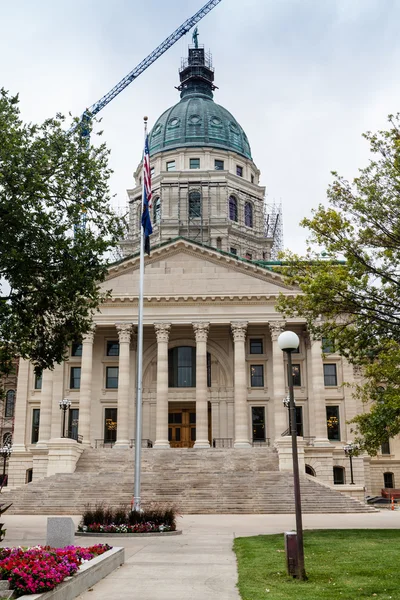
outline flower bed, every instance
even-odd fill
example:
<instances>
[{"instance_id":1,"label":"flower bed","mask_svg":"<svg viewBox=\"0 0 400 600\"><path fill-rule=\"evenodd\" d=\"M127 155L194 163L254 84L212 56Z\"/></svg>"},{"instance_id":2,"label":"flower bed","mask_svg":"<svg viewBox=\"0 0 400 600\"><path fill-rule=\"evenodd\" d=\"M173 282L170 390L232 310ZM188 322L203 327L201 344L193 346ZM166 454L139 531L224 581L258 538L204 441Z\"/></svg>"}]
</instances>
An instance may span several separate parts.
<instances>
[{"instance_id":1,"label":"flower bed","mask_svg":"<svg viewBox=\"0 0 400 600\"><path fill-rule=\"evenodd\" d=\"M108 544L98 544L88 548L71 546L60 549L38 546L26 549L20 548L0 548L0 578L9 581L10 587L14 590L17 597L27 594L37 594L52 590L65 579L77 572L80 565L111 549Z\"/></svg>"},{"instance_id":2,"label":"flower bed","mask_svg":"<svg viewBox=\"0 0 400 600\"><path fill-rule=\"evenodd\" d=\"M124 508L112 509L101 504L91 508L90 506L86 507L82 520L78 527L78 533L85 533L124 534L167 532L172 532L176 530L176 510L172 507L151 506L141 511L131 511Z\"/></svg>"},{"instance_id":3,"label":"flower bed","mask_svg":"<svg viewBox=\"0 0 400 600\"><path fill-rule=\"evenodd\" d=\"M106 525L95 523L86 526L81 524L78 528L78 532L89 533L145 533L164 532L173 531L176 529L171 529L171 526L160 524L156 524L153 522L147 522L145 523L138 523L133 525L127 524L123 524L117 525L112 523Z\"/></svg>"}]
</instances>

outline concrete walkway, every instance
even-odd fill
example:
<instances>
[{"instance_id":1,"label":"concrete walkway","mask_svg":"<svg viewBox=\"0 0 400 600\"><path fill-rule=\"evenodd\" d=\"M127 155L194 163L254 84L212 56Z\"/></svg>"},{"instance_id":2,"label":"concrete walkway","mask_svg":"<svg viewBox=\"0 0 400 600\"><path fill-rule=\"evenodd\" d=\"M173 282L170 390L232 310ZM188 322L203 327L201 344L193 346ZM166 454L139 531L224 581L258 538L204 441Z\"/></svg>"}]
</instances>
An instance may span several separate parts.
<instances>
[{"instance_id":1,"label":"concrete walkway","mask_svg":"<svg viewBox=\"0 0 400 600\"><path fill-rule=\"evenodd\" d=\"M232 551L232 542L235 537L277 533L293 529L295 524L294 515L190 515L178 519L178 526L183 532L181 536L148 538L104 538L111 545L125 547L125 564L78 598L82 600L125 600L132 597L138 600L180 600L186 598L190 600L239 600L236 584L237 578L235 557ZM309 529L352 529L363 528L400 529L400 511L383 510L377 513L313 515L304 515L304 528ZM3 545L32 545L45 543L47 517L3 515L7 532ZM100 542L100 538L76 538L76 544L88 545ZM79 517L73 517L75 524L79 522Z\"/></svg>"}]
</instances>

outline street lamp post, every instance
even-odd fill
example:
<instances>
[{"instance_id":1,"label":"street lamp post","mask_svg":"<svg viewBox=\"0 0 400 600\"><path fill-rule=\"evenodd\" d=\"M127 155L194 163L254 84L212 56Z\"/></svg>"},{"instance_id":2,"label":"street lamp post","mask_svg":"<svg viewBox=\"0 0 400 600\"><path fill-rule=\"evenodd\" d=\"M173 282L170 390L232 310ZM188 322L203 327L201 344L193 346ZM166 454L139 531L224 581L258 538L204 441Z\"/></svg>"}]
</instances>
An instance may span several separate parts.
<instances>
[{"instance_id":1,"label":"street lamp post","mask_svg":"<svg viewBox=\"0 0 400 600\"><path fill-rule=\"evenodd\" d=\"M294 494L295 508L297 551L297 562L296 577L301 580L307 580L305 570L302 519L300 485L297 443L296 418L293 385L292 360L292 352L299 347L299 338L294 332L286 331L279 335L277 342L280 349L287 353L288 363L289 410L290 412L290 426L292 442L293 475L294 479Z\"/></svg>"},{"instance_id":2,"label":"street lamp post","mask_svg":"<svg viewBox=\"0 0 400 600\"><path fill-rule=\"evenodd\" d=\"M348 443L348 444L344 446L344 450L345 454L349 457L350 461L350 468L351 480L350 485L354 485L353 469L353 465L352 460L354 455L358 453L359 447L357 444L352 443Z\"/></svg>"},{"instance_id":3,"label":"street lamp post","mask_svg":"<svg viewBox=\"0 0 400 600\"><path fill-rule=\"evenodd\" d=\"M61 409L63 413L62 422L62 438L65 438L65 429L66 413L69 409L71 405L71 401L69 399L65 398L59 401L59 403L60 411Z\"/></svg>"},{"instance_id":4,"label":"street lamp post","mask_svg":"<svg viewBox=\"0 0 400 600\"><path fill-rule=\"evenodd\" d=\"M3 459L3 471L1 487L3 487L5 483L6 471L6 466L7 460L10 456L12 452L12 448L11 444L6 444L1 448L0 449L0 455Z\"/></svg>"}]
</instances>

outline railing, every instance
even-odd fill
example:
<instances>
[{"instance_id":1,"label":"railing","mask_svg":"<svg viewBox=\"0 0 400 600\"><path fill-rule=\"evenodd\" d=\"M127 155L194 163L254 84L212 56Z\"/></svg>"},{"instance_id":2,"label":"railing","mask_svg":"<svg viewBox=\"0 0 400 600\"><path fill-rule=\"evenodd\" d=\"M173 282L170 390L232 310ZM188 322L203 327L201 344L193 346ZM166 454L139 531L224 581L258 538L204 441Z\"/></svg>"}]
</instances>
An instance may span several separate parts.
<instances>
[{"instance_id":1,"label":"railing","mask_svg":"<svg viewBox=\"0 0 400 600\"><path fill-rule=\"evenodd\" d=\"M253 447L257 447L262 446L260 447L270 446L270 438L267 438L263 439L255 439L252 441L252 445Z\"/></svg>"},{"instance_id":2,"label":"railing","mask_svg":"<svg viewBox=\"0 0 400 600\"><path fill-rule=\"evenodd\" d=\"M142 439L141 442L141 447L144 448L152 448L153 446L153 441L149 439ZM136 447L135 446L135 439L130 439L130 448Z\"/></svg>"},{"instance_id":3,"label":"railing","mask_svg":"<svg viewBox=\"0 0 400 600\"><path fill-rule=\"evenodd\" d=\"M231 438L213 438L213 442L212 444L213 448L232 448L233 446L233 439Z\"/></svg>"},{"instance_id":4,"label":"railing","mask_svg":"<svg viewBox=\"0 0 400 600\"><path fill-rule=\"evenodd\" d=\"M115 442L116 441L112 441L101 439L95 439L95 448L111 448L114 446Z\"/></svg>"},{"instance_id":5,"label":"railing","mask_svg":"<svg viewBox=\"0 0 400 600\"><path fill-rule=\"evenodd\" d=\"M290 428L288 428L283 432L281 433L281 437L289 436L291 435Z\"/></svg>"},{"instance_id":6,"label":"railing","mask_svg":"<svg viewBox=\"0 0 400 600\"><path fill-rule=\"evenodd\" d=\"M78 443L82 443L83 439L83 436L74 431L70 430L67 433L67 438L72 439L78 442Z\"/></svg>"}]
</instances>

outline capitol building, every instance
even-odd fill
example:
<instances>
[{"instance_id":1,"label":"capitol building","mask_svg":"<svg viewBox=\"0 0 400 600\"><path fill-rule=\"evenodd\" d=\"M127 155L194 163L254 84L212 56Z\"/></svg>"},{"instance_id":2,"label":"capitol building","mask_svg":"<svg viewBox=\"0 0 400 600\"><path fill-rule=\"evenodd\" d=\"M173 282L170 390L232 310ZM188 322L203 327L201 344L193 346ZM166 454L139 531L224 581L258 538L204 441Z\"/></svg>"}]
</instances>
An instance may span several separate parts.
<instances>
[{"instance_id":1,"label":"capitol building","mask_svg":"<svg viewBox=\"0 0 400 600\"><path fill-rule=\"evenodd\" d=\"M247 134L233 115L214 101L214 71L210 55L197 45L191 46L180 70L179 101L156 120L149 137L153 197L151 255L145 259L143 381L143 445L154 454L163 448L166 460L178 451L201 452L205 458L221 447L253 453L263 446L274 450L279 470L290 471L292 463L288 413L283 401L288 395L288 360L276 342L281 331L292 330L300 337L300 347L292 356L300 470L321 483L363 498L365 493L379 494L382 487L400 487L400 443L390 439L376 458L363 455L353 458L354 484L344 446L354 438L348 421L366 408L353 399L351 388L341 384L359 382L362 375L323 340L313 338L302 319L285 319L275 308L278 295L295 295L299 290L289 287L274 269L281 240L282 221L280 213L266 204L266 189L253 159ZM121 244L123 258L111 265L103 289L112 292L93 318L93 330L70 347L68 360L38 377L28 361L20 361L15 395L13 445L8 471L8 487L15 487L59 473L73 473L85 449L113 452L132 447L135 434L135 420L140 227L142 194L141 163L134 173L134 186L129 189L129 232ZM70 399L63 432L59 401L64 398Z\"/></svg>"}]
</instances>

